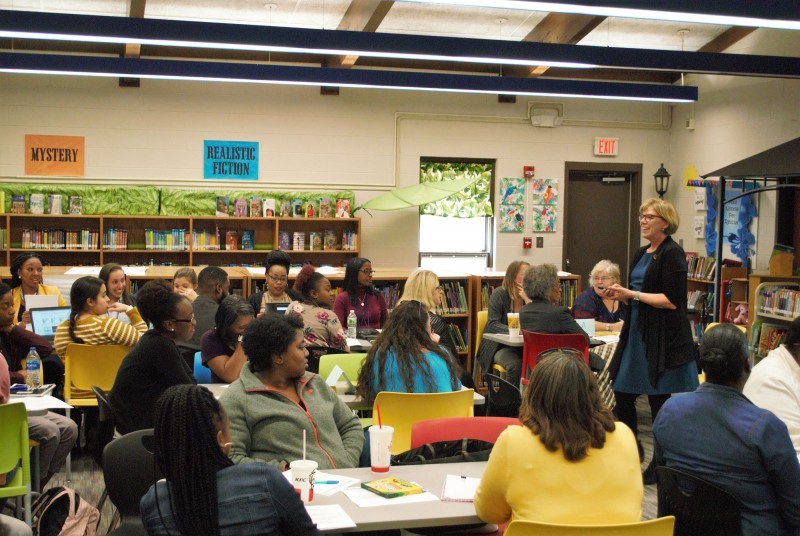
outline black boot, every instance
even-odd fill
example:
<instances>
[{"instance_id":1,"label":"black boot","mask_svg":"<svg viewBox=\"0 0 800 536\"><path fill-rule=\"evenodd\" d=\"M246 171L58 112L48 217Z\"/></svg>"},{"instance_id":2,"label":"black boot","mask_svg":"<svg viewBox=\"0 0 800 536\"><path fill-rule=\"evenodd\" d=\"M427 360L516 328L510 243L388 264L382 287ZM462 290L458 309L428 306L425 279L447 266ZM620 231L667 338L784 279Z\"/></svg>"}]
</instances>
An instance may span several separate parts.
<instances>
[{"instance_id":1,"label":"black boot","mask_svg":"<svg viewBox=\"0 0 800 536\"><path fill-rule=\"evenodd\" d=\"M643 477L643 481L644 485L649 485L656 484L657 480L656 479L656 470L655 464L653 459L645 470L642 475Z\"/></svg>"}]
</instances>

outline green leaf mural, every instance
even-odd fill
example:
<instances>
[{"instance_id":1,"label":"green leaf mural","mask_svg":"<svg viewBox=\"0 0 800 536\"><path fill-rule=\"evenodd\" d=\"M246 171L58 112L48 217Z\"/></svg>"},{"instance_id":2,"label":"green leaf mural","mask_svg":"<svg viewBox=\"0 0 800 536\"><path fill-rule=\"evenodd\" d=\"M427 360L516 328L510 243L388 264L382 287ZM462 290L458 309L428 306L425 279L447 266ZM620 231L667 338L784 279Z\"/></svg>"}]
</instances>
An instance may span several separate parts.
<instances>
[{"instance_id":1,"label":"green leaf mural","mask_svg":"<svg viewBox=\"0 0 800 536\"><path fill-rule=\"evenodd\" d=\"M473 185L458 193L439 201L420 206L420 214L427 215L461 218L468 218L489 216L493 215L490 198L493 164L463 163L422 162L420 166L420 183L437 182L472 177L481 177Z\"/></svg>"}]
</instances>

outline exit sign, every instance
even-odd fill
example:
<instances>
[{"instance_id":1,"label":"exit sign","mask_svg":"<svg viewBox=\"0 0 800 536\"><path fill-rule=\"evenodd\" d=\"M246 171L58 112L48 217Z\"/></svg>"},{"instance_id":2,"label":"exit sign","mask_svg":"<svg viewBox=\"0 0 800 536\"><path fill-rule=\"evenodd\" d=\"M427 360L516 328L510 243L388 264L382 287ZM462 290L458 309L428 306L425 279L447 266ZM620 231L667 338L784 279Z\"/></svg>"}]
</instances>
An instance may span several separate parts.
<instances>
[{"instance_id":1,"label":"exit sign","mask_svg":"<svg viewBox=\"0 0 800 536\"><path fill-rule=\"evenodd\" d=\"M619 138L606 138L596 137L594 140L594 156L617 156L619 147Z\"/></svg>"}]
</instances>

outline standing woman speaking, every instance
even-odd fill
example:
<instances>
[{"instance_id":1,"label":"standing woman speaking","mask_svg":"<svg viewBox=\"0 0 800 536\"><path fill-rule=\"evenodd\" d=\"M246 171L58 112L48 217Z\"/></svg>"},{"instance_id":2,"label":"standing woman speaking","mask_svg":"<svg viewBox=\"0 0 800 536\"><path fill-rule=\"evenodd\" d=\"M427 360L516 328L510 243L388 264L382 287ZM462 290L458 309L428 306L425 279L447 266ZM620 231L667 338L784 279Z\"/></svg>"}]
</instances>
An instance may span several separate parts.
<instances>
[{"instance_id":1,"label":"standing woman speaking","mask_svg":"<svg viewBox=\"0 0 800 536\"><path fill-rule=\"evenodd\" d=\"M650 243L638 250L632 262L629 278L630 289L614 283L606 291L606 297L623 301L630 306L629 321L624 324L609 370L614 379L613 386L617 403L616 408L617 417L637 434L636 398L641 394L647 394L653 421L671 393L693 391L698 385L695 348L687 316L687 265L684 251L670 236L678 230L679 218L673 205L666 200L649 198L640 207L639 222L643 239ZM654 466L652 462L644 474L645 484L655 483Z\"/></svg>"}]
</instances>

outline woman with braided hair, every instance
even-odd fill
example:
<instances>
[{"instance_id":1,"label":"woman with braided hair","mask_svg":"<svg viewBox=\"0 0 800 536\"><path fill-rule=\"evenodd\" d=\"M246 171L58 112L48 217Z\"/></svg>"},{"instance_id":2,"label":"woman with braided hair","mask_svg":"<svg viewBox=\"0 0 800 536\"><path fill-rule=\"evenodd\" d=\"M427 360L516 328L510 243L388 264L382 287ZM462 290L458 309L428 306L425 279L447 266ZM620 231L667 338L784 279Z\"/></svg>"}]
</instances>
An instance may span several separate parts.
<instances>
[{"instance_id":1,"label":"woman with braided hair","mask_svg":"<svg viewBox=\"0 0 800 536\"><path fill-rule=\"evenodd\" d=\"M149 535L221 535L246 534L300 536L320 534L309 517L297 493L277 469L259 462L234 465L228 456L231 446L230 430L226 413L211 393L204 388L194 385L177 385L167 389L155 404L155 461L166 478L153 485L141 501L142 520Z\"/></svg>"}]
</instances>

